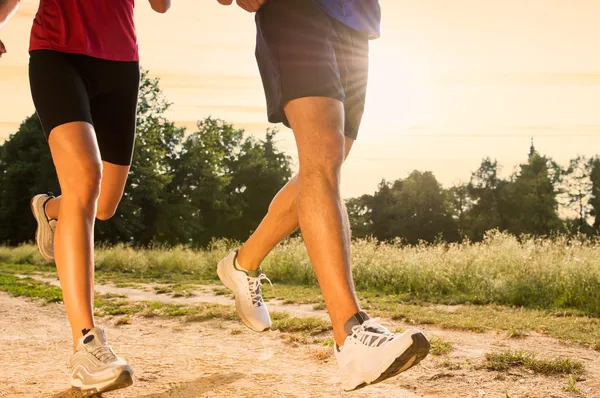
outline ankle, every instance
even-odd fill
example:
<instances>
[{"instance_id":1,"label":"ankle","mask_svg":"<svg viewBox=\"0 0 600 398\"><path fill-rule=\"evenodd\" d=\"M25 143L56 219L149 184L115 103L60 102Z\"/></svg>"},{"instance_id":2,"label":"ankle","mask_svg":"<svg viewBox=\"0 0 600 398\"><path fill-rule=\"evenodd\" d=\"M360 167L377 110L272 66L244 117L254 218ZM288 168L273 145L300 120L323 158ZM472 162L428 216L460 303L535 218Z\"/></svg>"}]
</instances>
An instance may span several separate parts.
<instances>
[{"instance_id":1,"label":"ankle","mask_svg":"<svg viewBox=\"0 0 600 398\"><path fill-rule=\"evenodd\" d=\"M57 199L53 197L49 198L51 199L46 200L46 201L43 206L45 217L49 220L55 219L56 221L58 218L58 210L55 205L54 207L54 203Z\"/></svg>"},{"instance_id":2,"label":"ankle","mask_svg":"<svg viewBox=\"0 0 600 398\"><path fill-rule=\"evenodd\" d=\"M249 254L245 251L243 246L239 250L236 257L235 262L236 260L236 266L243 269L247 271L251 271L258 270L260 267L261 261L252 259L252 258L246 255Z\"/></svg>"},{"instance_id":3,"label":"ankle","mask_svg":"<svg viewBox=\"0 0 600 398\"><path fill-rule=\"evenodd\" d=\"M344 332L343 328L341 331L337 330L334 330L334 340L336 344L339 348L343 347L344 344L346 339L349 336Z\"/></svg>"}]
</instances>

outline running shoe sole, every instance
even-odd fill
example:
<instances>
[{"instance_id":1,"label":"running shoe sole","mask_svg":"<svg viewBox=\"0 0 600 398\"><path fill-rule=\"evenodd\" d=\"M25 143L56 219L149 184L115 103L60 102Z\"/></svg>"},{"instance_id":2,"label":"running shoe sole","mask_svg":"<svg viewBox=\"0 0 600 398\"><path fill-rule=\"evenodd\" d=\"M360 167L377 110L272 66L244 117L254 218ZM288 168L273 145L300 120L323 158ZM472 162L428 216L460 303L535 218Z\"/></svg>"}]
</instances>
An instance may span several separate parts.
<instances>
[{"instance_id":1,"label":"running shoe sole","mask_svg":"<svg viewBox=\"0 0 600 398\"><path fill-rule=\"evenodd\" d=\"M83 397L88 397L93 395L107 392L125 388L131 386L133 382L132 376L130 372L126 370L121 373L117 379L105 386L99 387L92 387L88 388L84 387L78 387L72 386L72 389L80 392Z\"/></svg>"},{"instance_id":2,"label":"running shoe sole","mask_svg":"<svg viewBox=\"0 0 600 398\"><path fill-rule=\"evenodd\" d=\"M33 203L41 196L46 196L44 195L36 195L31 199L30 204L31 209L35 219L37 223L36 236L36 243L42 257L49 261L54 261L54 257L53 254L48 253L45 249L39 242L43 242L51 238L52 232L49 225L45 214L41 213L39 208Z\"/></svg>"},{"instance_id":3,"label":"running shoe sole","mask_svg":"<svg viewBox=\"0 0 600 398\"><path fill-rule=\"evenodd\" d=\"M374 381L370 383L363 383L352 390L347 390L350 391L361 389L369 385L375 384L397 375L413 367L422 361L428 354L430 350L430 344L425 336L420 331L411 336L413 343L403 354L396 358L388 368Z\"/></svg>"}]
</instances>

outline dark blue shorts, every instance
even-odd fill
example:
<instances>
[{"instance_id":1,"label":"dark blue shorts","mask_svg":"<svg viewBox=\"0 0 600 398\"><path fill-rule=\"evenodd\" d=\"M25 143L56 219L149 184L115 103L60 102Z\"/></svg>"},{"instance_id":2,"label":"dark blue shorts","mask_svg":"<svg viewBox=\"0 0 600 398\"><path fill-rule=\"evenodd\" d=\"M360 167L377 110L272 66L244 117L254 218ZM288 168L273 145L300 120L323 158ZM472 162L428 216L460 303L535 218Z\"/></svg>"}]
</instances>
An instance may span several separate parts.
<instances>
[{"instance_id":1,"label":"dark blue shorts","mask_svg":"<svg viewBox=\"0 0 600 398\"><path fill-rule=\"evenodd\" d=\"M345 135L356 140L365 103L368 75L369 41L367 33L355 30L332 18L318 7L314 2L306 0L271 0L256 15L257 34L256 57L266 96L268 118L271 123L283 123L289 127L289 123L283 109L286 103L295 99L312 96L329 97L343 102L345 111Z\"/></svg>"}]
</instances>

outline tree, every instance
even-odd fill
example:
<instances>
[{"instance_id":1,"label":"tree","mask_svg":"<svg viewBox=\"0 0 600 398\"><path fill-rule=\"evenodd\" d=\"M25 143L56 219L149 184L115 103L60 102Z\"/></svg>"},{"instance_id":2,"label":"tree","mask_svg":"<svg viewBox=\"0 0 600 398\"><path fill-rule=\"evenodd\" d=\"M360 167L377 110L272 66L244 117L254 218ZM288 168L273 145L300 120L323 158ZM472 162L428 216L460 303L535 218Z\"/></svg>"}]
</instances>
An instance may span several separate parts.
<instances>
[{"instance_id":1,"label":"tree","mask_svg":"<svg viewBox=\"0 0 600 398\"><path fill-rule=\"evenodd\" d=\"M588 165L591 183L591 191L589 200L589 204L591 207L590 216L594 217L593 228L596 233L600 232L600 157L594 155L589 161L589 165Z\"/></svg>"},{"instance_id":2,"label":"tree","mask_svg":"<svg viewBox=\"0 0 600 398\"><path fill-rule=\"evenodd\" d=\"M471 225L469 235L473 241L478 241L483 239L485 232L492 229L506 229L505 215L504 190L507 182L498 177L499 167L496 160L492 160L489 158L484 158L480 166L472 175L471 180L467 188L468 194L473 200L473 204L469 213L471 221Z\"/></svg>"},{"instance_id":3,"label":"tree","mask_svg":"<svg viewBox=\"0 0 600 398\"><path fill-rule=\"evenodd\" d=\"M96 240L110 243L129 242L145 245L150 244L158 233L158 216L161 211L167 194L167 187L173 176L172 163L177 156L184 134L184 129L176 127L173 122L167 120L165 114L171 105L165 98L159 87L159 78L148 78L148 71L142 71L137 110L136 142L133 159L124 195L114 217L107 221L96 223Z\"/></svg>"},{"instance_id":4,"label":"tree","mask_svg":"<svg viewBox=\"0 0 600 398\"><path fill-rule=\"evenodd\" d=\"M36 226L35 220L31 215L29 204L32 197L36 194L47 192L59 193L59 186L54 167L46 139L38 117L34 114L24 121L17 132L9 137L0 147L0 227L0 242L14 245L27 241L33 240Z\"/></svg>"},{"instance_id":5,"label":"tree","mask_svg":"<svg viewBox=\"0 0 600 398\"><path fill-rule=\"evenodd\" d=\"M391 186L385 183L380 184L379 190L375 194L371 206L372 221L374 234L379 240L389 240L399 237L412 244L422 241L432 242L441 237L448 241L454 241L458 239L458 230L452 216L451 206L446 194L431 172L421 172L414 170L406 179L395 181Z\"/></svg>"},{"instance_id":6,"label":"tree","mask_svg":"<svg viewBox=\"0 0 600 398\"><path fill-rule=\"evenodd\" d=\"M264 140L257 140L244 134L243 130L235 129L232 125L217 119L209 118L198 123L198 130L187 137L182 146L180 154L173 162L174 176L167 189L170 194L160 218L161 222L161 231L155 238L159 241L171 243L190 243L195 246L204 246L215 238L245 239L266 213L273 196L291 177L290 158L275 148L276 131L268 131Z\"/></svg>"},{"instance_id":7,"label":"tree","mask_svg":"<svg viewBox=\"0 0 600 398\"><path fill-rule=\"evenodd\" d=\"M445 192L452 210L453 217L456 221L458 233L461 238L467 236L470 224L470 211L473 205L472 199L469 195L468 184L460 183L452 187Z\"/></svg>"},{"instance_id":8,"label":"tree","mask_svg":"<svg viewBox=\"0 0 600 398\"><path fill-rule=\"evenodd\" d=\"M591 178L592 166L592 162L584 156L578 156L571 160L568 168L565 173L565 178L562 185L561 202L570 210L577 214L575 225L577 231L581 233L591 233L591 228L587 221L593 208L590 202L593 184Z\"/></svg>"},{"instance_id":9,"label":"tree","mask_svg":"<svg viewBox=\"0 0 600 398\"><path fill-rule=\"evenodd\" d=\"M374 235L373 229L372 212L371 206L372 204L373 196L369 195L363 195L360 197L347 199L345 203L347 209L350 227L351 229L353 238L365 238Z\"/></svg>"},{"instance_id":10,"label":"tree","mask_svg":"<svg viewBox=\"0 0 600 398\"><path fill-rule=\"evenodd\" d=\"M230 207L236 209L236 216L229 225L227 237L238 240L245 240L248 236L248 232L254 230L265 215L273 198L291 177L291 158L277 149L275 145L276 131L268 130L264 140L258 140L249 135L239 145L239 152L230 166L232 177L226 189L229 197Z\"/></svg>"},{"instance_id":11,"label":"tree","mask_svg":"<svg viewBox=\"0 0 600 398\"><path fill-rule=\"evenodd\" d=\"M562 228L562 223L557 213L558 205L556 185L560 182L561 175L559 166L550 159L535 153L530 157L528 162L519 166L519 171L513 175L512 182L506 186L505 192L506 214L506 224L508 232L518 235L522 234L547 235Z\"/></svg>"}]
</instances>

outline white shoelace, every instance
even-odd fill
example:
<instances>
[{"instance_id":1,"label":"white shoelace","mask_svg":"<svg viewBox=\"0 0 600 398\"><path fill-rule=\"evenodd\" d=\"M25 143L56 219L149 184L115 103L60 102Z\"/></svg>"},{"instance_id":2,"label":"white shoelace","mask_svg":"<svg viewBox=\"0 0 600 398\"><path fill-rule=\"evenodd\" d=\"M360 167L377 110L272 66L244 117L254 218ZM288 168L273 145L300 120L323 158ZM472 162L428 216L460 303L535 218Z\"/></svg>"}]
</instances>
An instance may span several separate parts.
<instances>
[{"instance_id":1,"label":"white shoelace","mask_svg":"<svg viewBox=\"0 0 600 398\"><path fill-rule=\"evenodd\" d=\"M365 321L364 324L353 326L352 331L353 332L352 336L359 340L362 344L373 347L377 347L394 337L394 334L380 324L380 318L373 318Z\"/></svg>"},{"instance_id":2,"label":"white shoelace","mask_svg":"<svg viewBox=\"0 0 600 398\"><path fill-rule=\"evenodd\" d=\"M99 360L104 363L111 362L116 359L116 357L111 348L107 346L100 346L91 352L91 354Z\"/></svg>"},{"instance_id":3,"label":"white shoelace","mask_svg":"<svg viewBox=\"0 0 600 398\"><path fill-rule=\"evenodd\" d=\"M266 275L261 273L258 277L254 278L254 277L247 276L252 303L254 307L259 307L263 305L261 281L264 280L268 281L272 287L272 283Z\"/></svg>"}]
</instances>

